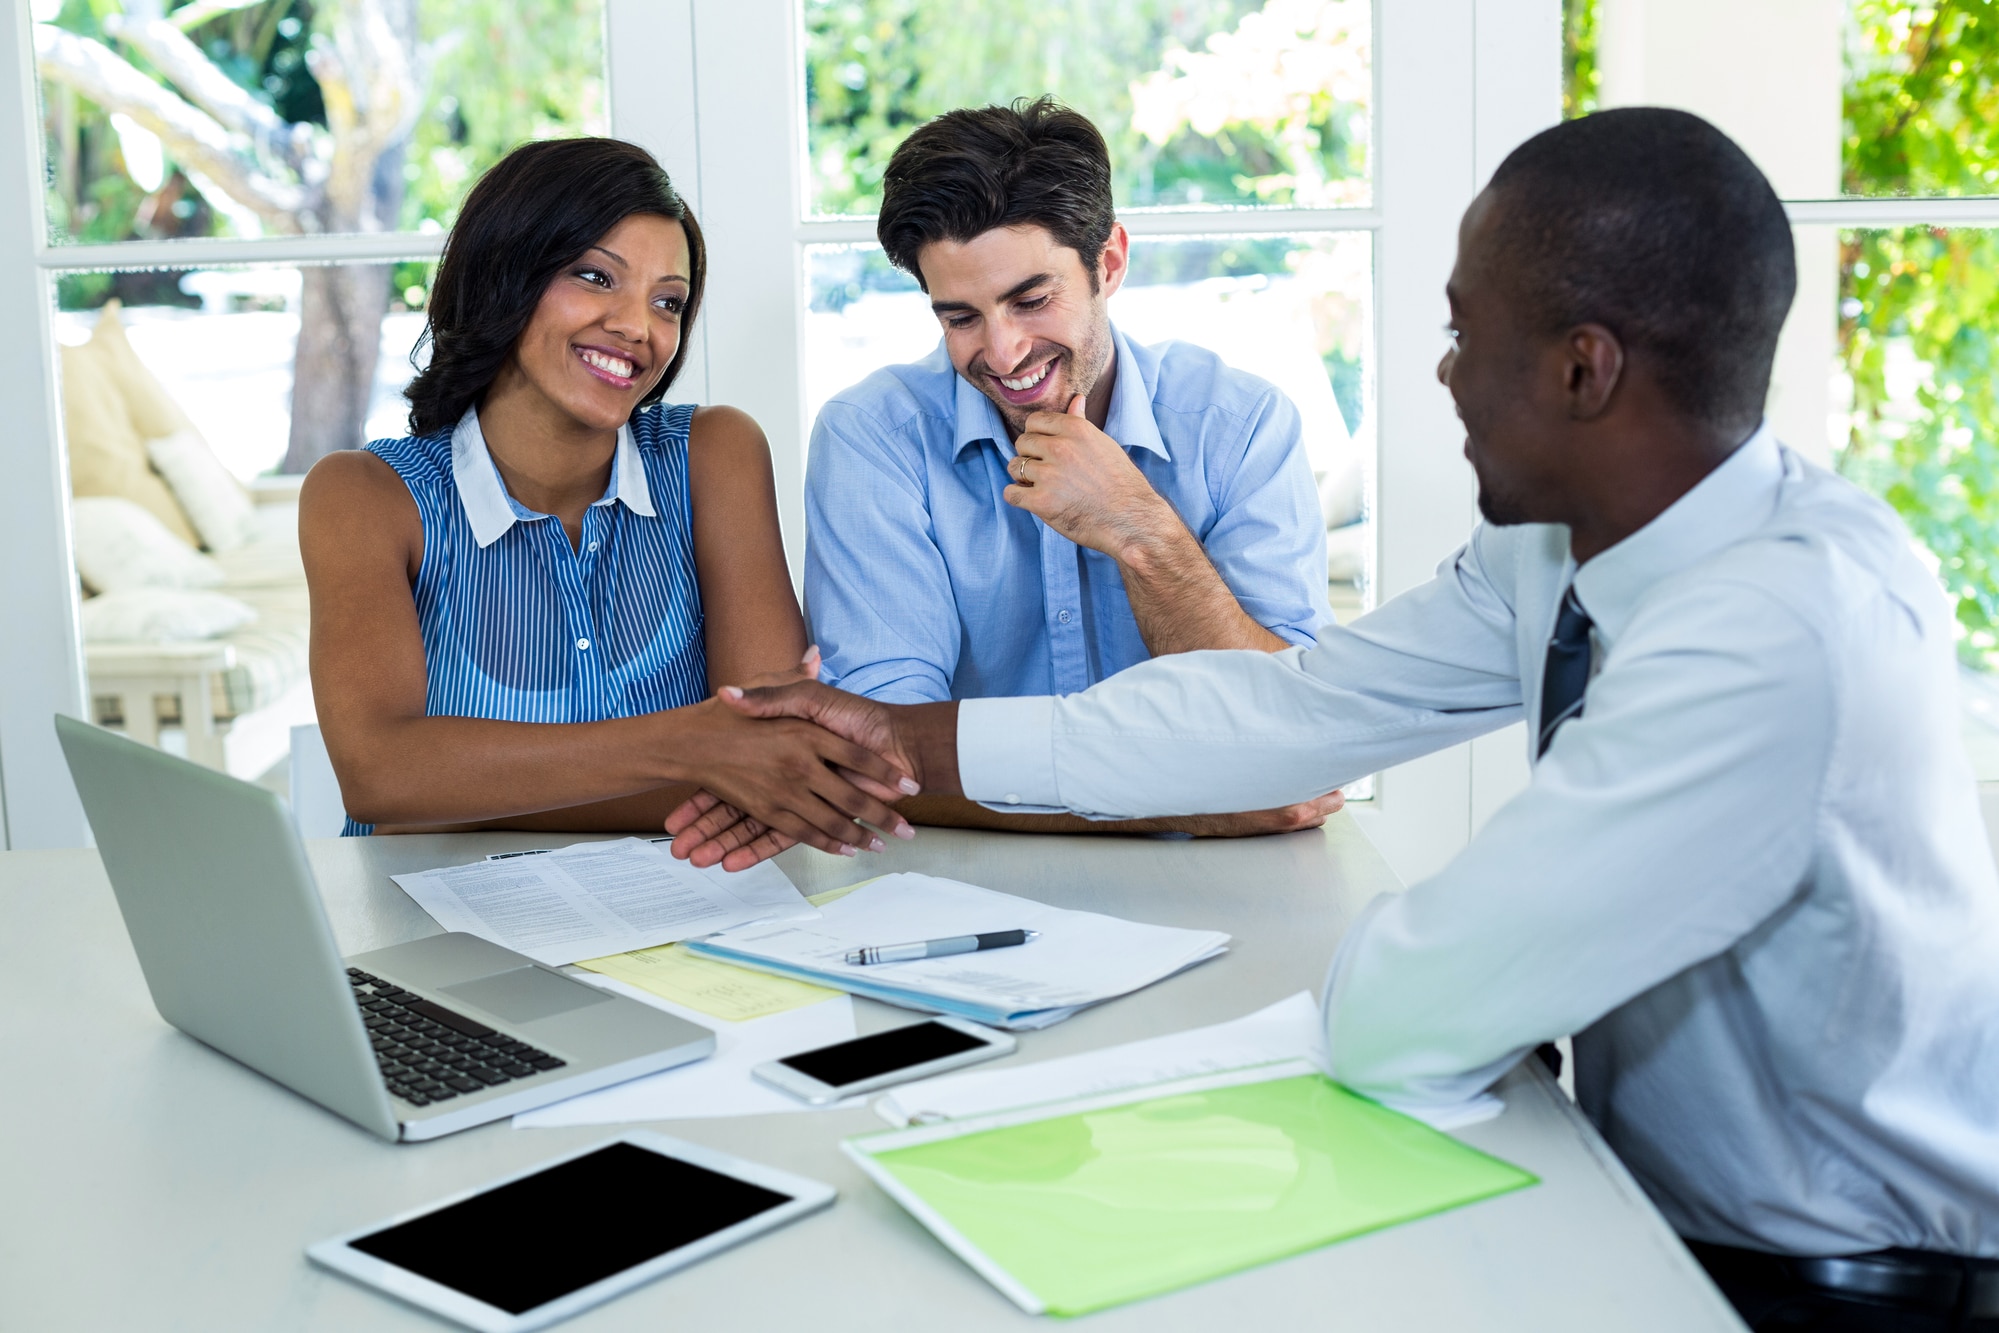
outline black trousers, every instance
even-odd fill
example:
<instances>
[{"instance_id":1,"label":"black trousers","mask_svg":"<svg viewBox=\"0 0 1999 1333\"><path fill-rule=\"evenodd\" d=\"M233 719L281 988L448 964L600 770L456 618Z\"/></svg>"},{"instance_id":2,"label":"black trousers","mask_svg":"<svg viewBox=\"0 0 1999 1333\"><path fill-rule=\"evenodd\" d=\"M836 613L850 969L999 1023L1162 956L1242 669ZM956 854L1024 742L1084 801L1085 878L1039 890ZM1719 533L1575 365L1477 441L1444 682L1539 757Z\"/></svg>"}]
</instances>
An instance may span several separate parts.
<instances>
[{"instance_id":1,"label":"black trousers","mask_svg":"<svg viewBox=\"0 0 1999 1333\"><path fill-rule=\"evenodd\" d=\"M1999 1333L1999 1318L1968 1319L1951 1310L1917 1309L1874 1302L1863 1296L1821 1291L1792 1276L1783 1257L1689 1240L1688 1248L1755 1333Z\"/></svg>"}]
</instances>

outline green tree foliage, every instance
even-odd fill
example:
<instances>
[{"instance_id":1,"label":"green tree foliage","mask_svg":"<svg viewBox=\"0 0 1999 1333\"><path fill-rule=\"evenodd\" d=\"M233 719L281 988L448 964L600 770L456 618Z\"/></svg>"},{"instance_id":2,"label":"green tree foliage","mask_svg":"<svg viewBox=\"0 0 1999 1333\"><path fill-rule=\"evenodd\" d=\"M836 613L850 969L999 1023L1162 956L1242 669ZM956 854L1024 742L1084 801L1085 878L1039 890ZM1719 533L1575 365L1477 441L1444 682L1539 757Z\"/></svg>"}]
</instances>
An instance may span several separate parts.
<instances>
[{"instance_id":1,"label":"green tree foliage","mask_svg":"<svg viewBox=\"0 0 1999 1333\"><path fill-rule=\"evenodd\" d=\"M1185 125L1163 143L1155 143L1133 124L1133 84L1163 69L1172 52L1203 52L1211 35L1227 33L1266 7L1264 0L1067 0L1053 16L1045 0L986 0L974 5L947 5L918 0L803 0L807 50L807 110L814 203L820 212L869 214L879 208L881 175L893 150L915 126L947 110L1051 93L1090 117L1107 137L1115 173L1114 190L1121 207L1259 201L1290 203L1297 152L1277 120L1235 119L1206 136ZM1365 108L1323 95L1302 112L1315 172L1327 179L1348 180L1365 175Z\"/></svg>"},{"instance_id":2,"label":"green tree foliage","mask_svg":"<svg viewBox=\"0 0 1999 1333\"><path fill-rule=\"evenodd\" d=\"M1599 74L1596 59L1597 37L1597 0L1563 0L1564 25L1563 55L1564 61L1563 118L1573 118L1589 114L1598 109Z\"/></svg>"},{"instance_id":3,"label":"green tree foliage","mask_svg":"<svg viewBox=\"0 0 1999 1333\"><path fill-rule=\"evenodd\" d=\"M427 82L424 110L397 164L405 179L400 225L407 230L448 229L470 184L515 145L531 139L605 131L601 0L421 0L418 17ZM104 111L59 85L43 86L49 172L48 208L54 233L83 243L226 234L227 223L176 167L152 193L135 184L121 155L119 139ZM325 124L324 106L306 60L317 31L315 0L267 0L221 11L187 33L219 70L291 121ZM60 295L65 308L93 307L114 294L131 303L193 303L177 291L175 273L65 274ZM118 0L65 0L56 25L84 36L113 42L102 21L123 8ZM420 305L429 284L429 264L398 264L393 288L400 300ZM165 5L171 15L192 0ZM142 69L144 57L124 51Z\"/></svg>"},{"instance_id":4,"label":"green tree foliage","mask_svg":"<svg viewBox=\"0 0 1999 1333\"><path fill-rule=\"evenodd\" d=\"M1999 333L1999 232L1908 227L1848 232L1842 236L1840 355L1853 384L1852 431L1838 461L1841 471L1889 501L1938 560L1940 577L1956 602L1965 660L1986 669L1999 669L1999 371L1993 342ZM1855 195L1971 195L1999 193L1999 4L1991 0L1941 0L1937 3L1853 0L1845 97L1844 190Z\"/></svg>"}]
</instances>

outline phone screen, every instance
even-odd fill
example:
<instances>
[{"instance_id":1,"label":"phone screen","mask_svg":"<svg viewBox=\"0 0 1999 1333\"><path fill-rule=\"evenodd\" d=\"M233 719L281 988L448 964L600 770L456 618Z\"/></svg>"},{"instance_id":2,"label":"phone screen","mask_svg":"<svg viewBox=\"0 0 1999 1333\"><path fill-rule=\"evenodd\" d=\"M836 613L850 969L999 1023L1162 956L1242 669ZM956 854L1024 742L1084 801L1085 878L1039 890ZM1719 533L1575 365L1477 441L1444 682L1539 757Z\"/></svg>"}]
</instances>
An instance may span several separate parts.
<instances>
[{"instance_id":1,"label":"phone screen","mask_svg":"<svg viewBox=\"0 0 1999 1333\"><path fill-rule=\"evenodd\" d=\"M941 1023L926 1022L806 1052L779 1060L780 1064L836 1088L988 1045L984 1040Z\"/></svg>"},{"instance_id":2,"label":"phone screen","mask_svg":"<svg viewBox=\"0 0 1999 1333\"><path fill-rule=\"evenodd\" d=\"M513 1314L522 1313L792 1201L790 1196L622 1141L348 1243L358 1250ZM654 1202L632 1206L578 1206L589 1199Z\"/></svg>"}]
</instances>

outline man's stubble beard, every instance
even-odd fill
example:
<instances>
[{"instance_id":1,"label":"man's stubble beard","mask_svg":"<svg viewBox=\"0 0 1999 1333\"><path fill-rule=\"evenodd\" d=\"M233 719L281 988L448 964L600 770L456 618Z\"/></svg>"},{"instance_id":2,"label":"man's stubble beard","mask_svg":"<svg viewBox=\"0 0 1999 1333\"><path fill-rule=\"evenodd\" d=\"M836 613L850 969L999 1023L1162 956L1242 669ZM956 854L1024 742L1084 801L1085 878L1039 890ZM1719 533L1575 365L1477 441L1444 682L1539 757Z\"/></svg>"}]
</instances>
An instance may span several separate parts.
<instances>
[{"instance_id":1,"label":"man's stubble beard","mask_svg":"<svg viewBox=\"0 0 1999 1333\"><path fill-rule=\"evenodd\" d=\"M1068 380L1067 389L1059 402L1053 400L1033 409L1024 410L1006 401L990 390L983 380L976 383L980 390L996 407L1012 435L1017 438L1024 430L1027 417L1035 411L1066 412L1071 399L1079 393L1087 400L1109 366L1112 355L1112 343L1107 313L1099 303L1096 319L1086 339L1073 348L1065 348L1058 356L1056 366L1049 371L1051 376L1059 374ZM1089 368L1087 373L1080 368L1086 364Z\"/></svg>"}]
</instances>

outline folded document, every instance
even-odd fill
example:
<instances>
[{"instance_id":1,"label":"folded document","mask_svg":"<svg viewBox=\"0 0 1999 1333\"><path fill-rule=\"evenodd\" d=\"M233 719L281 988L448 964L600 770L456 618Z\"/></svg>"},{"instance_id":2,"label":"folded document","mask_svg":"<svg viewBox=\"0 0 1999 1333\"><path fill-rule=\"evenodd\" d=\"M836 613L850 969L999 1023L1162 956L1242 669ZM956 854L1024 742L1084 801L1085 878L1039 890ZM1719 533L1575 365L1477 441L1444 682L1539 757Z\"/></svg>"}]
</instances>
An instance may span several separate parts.
<instances>
[{"instance_id":1,"label":"folded document","mask_svg":"<svg viewBox=\"0 0 1999 1333\"><path fill-rule=\"evenodd\" d=\"M551 966L642 949L753 922L817 914L778 869L761 867L738 876L692 868L651 842L630 838L577 844L557 850L394 876L394 880L445 929L473 934Z\"/></svg>"},{"instance_id":2,"label":"folded document","mask_svg":"<svg viewBox=\"0 0 1999 1333\"><path fill-rule=\"evenodd\" d=\"M946 879L907 873L885 876L822 908L817 919L776 922L729 930L689 944L698 953L913 1009L954 1014L994 1026L1017 1029L1046 1027L1088 1006L1141 988L1225 951L1228 934L1142 924L1093 913L1068 910ZM846 963L846 952L863 947L1017 929L1038 930L1042 937L1022 946L892 964L863 966Z\"/></svg>"}]
</instances>

